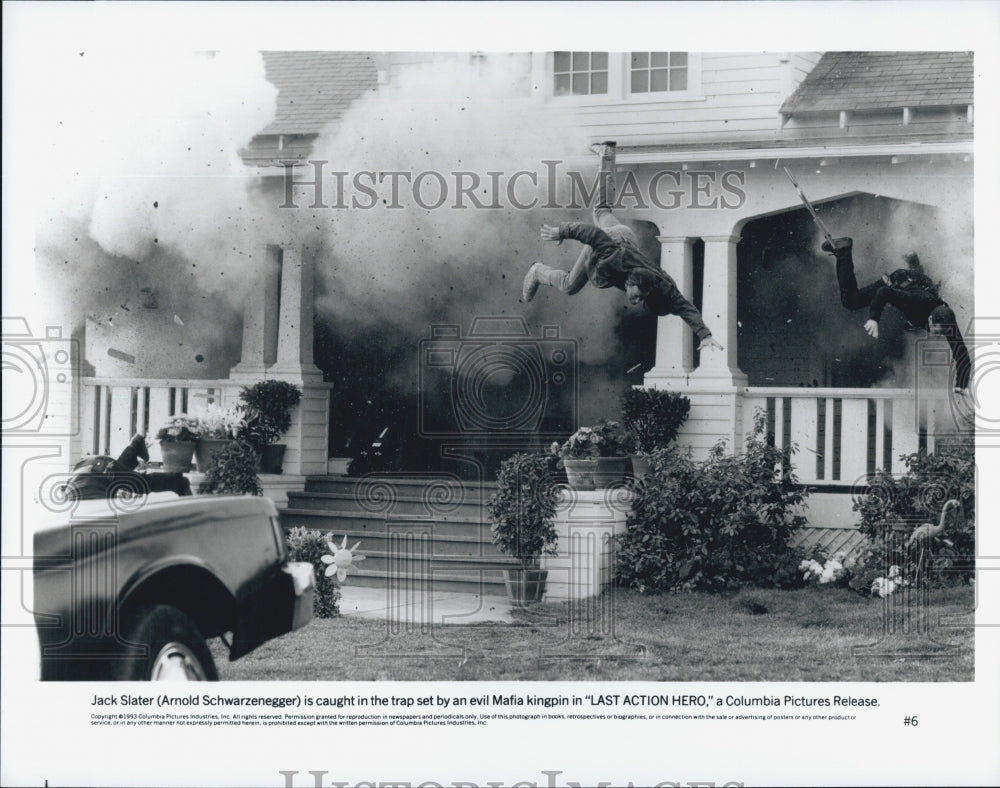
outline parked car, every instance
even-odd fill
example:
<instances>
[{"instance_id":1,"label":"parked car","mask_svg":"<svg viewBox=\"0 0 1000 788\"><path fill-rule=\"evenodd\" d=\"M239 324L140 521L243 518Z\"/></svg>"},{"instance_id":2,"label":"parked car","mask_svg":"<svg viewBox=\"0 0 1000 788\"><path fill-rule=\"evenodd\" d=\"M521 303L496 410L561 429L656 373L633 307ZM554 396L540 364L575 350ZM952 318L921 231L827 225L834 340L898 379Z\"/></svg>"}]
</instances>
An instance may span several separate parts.
<instances>
[{"instance_id":1,"label":"parked car","mask_svg":"<svg viewBox=\"0 0 1000 788\"><path fill-rule=\"evenodd\" d=\"M41 652L42 680L217 680L217 671L205 640L220 636L229 648L229 660L236 660L268 640L301 627L311 619L315 577L310 563L291 562L275 504L264 497L196 496L154 502L146 501L134 511L113 512L106 501L82 501L56 526L38 531L34 538L34 614Z\"/></svg>"}]
</instances>

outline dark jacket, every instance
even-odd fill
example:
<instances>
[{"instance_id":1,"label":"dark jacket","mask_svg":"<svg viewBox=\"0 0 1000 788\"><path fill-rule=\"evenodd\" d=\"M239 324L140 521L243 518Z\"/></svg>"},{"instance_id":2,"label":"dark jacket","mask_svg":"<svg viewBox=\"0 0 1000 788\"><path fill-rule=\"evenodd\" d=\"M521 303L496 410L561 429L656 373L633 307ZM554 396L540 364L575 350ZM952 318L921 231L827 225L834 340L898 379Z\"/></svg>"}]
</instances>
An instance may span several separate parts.
<instances>
[{"instance_id":1,"label":"dark jacket","mask_svg":"<svg viewBox=\"0 0 1000 788\"><path fill-rule=\"evenodd\" d=\"M661 269L648 260L634 244L625 240L615 240L602 229L592 224L580 222L564 222L559 225L559 239L573 239L590 246L592 251L588 266L588 277L591 283L600 288L614 287L624 291L627 283L631 280L649 293L645 300L646 307L655 315L678 315L690 326L700 341L712 335L696 307L683 297L672 278Z\"/></svg>"}]
</instances>

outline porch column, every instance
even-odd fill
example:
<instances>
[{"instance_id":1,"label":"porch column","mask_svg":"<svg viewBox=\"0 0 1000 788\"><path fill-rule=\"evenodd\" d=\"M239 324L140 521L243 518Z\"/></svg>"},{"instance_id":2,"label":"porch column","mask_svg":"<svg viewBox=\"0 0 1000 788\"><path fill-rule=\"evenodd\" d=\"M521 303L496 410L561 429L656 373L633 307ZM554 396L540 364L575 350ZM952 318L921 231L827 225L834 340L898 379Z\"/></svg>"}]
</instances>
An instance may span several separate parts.
<instances>
[{"instance_id":1,"label":"porch column","mask_svg":"<svg viewBox=\"0 0 1000 788\"><path fill-rule=\"evenodd\" d=\"M241 358L239 363L230 370L230 379L239 381L254 382L263 378L268 362L273 360L274 340L277 331L279 298L278 289L281 265L281 247L268 246L265 251L263 271L260 279L247 295L244 305Z\"/></svg>"},{"instance_id":2,"label":"porch column","mask_svg":"<svg viewBox=\"0 0 1000 788\"><path fill-rule=\"evenodd\" d=\"M282 379L299 385L302 391L301 403L292 414L292 426L283 439L288 446L285 458L286 472L306 475L326 473L329 423L329 394L332 384L324 383L321 370L313 364L314 266L311 258L303 253L301 245L288 243L281 246L281 292L278 325L276 362L267 369L268 377Z\"/></svg>"},{"instance_id":3,"label":"porch column","mask_svg":"<svg viewBox=\"0 0 1000 788\"><path fill-rule=\"evenodd\" d=\"M712 349L701 351L699 365L692 375L692 380L710 387L726 389L747 385L747 376L739 370L737 363L737 262L736 247L739 237L731 235L704 236L704 278L702 315L715 340L723 346L723 351Z\"/></svg>"},{"instance_id":4,"label":"porch column","mask_svg":"<svg viewBox=\"0 0 1000 788\"><path fill-rule=\"evenodd\" d=\"M658 317L657 325L655 365L645 376L646 385L670 388L671 381L678 382L689 375L693 369L693 344L692 331L683 321L672 315ZM693 239L683 236L658 236L661 246L661 268L673 278L683 297L693 301Z\"/></svg>"},{"instance_id":5,"label":"porch column","mask_svg":"<svg viewBox=\"0 0 1000 788\"><path fill-rule=\"evenodd\" d=\"M312 263L303 256L301 246L294 244L282 244L281 249L281 288L278 326L276 362L268 369L269 375L297 382L307 380L322 381L322 373L313 362L314 272Z\"/></svg>"}]
</instances>

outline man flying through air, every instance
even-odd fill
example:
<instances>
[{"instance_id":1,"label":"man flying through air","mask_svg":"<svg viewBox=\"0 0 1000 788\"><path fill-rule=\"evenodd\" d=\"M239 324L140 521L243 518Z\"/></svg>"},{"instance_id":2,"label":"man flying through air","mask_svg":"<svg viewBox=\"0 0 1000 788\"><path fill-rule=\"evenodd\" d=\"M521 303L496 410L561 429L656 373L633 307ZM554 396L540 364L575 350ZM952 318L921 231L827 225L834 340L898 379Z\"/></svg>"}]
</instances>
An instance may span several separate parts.
<instances>
[{"instance_id":1,"label":"man flying through air","mask_svg":"<svg viewBox=\"0 0 1000 788\"><path fill-rule=\"evenodd\" d=\"M820 249L835 256L838 280L842 305L849 310L854 310L869 307L869 318L863 327L872 338L878 338L880 319L885 306L889 304L899 309L912 326L925 329L931 334L944 336L949 344L955 366L955 393L964 393L968 386L971 370L971 361L953 311L939 296L937 286L924 274L918 256L913 253L903 256L908 268L896 270L862 288L858 288L852 255L853 239L845 237L824 241Z\"/></svg>"},{"instance_id":2,"label":"man flying through air","mask_svg":"<svg viewBox=\"0 0 1000 788\"><path fill-rule=\"evenodd\" d=\"M633 231L618 220L611 211L615 188L614 179L615 142L603 142L599 149L598 198L594 211L594 224L579 222L564 222L556 226L542 225L541 240L560 243L566 239L574 239L585 245L571 271L567 272L536 262L528 270L523 283L522 302L530 302L542 284L554 287L568 295L576 295L588 282L601 289L613 287L624 291L631 304L643 303L655 315L677 314L691 327L700 342L699 349L723 349L714 339L696 307L683 297L672 278L646 258L639 249L637 239Z\"/></svg>"}]
</instances>

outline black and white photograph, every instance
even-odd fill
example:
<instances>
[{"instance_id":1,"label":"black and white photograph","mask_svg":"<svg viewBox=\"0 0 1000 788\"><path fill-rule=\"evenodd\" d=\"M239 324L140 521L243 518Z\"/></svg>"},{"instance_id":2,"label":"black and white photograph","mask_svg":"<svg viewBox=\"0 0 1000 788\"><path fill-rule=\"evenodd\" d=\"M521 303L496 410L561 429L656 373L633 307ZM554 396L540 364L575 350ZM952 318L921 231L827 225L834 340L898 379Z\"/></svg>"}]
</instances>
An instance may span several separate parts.
<instances>
[{"instance_id":1,"label":"black and white photograph","mask_svg":"<svg viewBox=\"0 0 1000 788\"><path fill-rule=\"evenodd\" d=\"M1000 328L994 292L1000 3L96 3L4 3L2 784L14 786L355 786L996 785L1000 779L1000 539L995 532L996 388L990 383Z\"/></svg>"}]
</instances>

